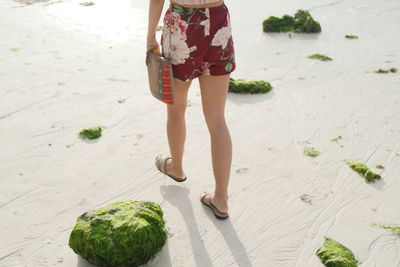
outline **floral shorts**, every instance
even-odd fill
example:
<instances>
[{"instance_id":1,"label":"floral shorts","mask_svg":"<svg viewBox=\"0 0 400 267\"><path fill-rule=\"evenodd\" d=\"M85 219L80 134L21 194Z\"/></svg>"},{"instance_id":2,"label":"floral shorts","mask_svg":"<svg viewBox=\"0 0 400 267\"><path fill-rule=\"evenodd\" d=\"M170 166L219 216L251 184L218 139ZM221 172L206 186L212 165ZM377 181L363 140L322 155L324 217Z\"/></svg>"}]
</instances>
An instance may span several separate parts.
<instances>
[{"instance_id":1,"label":"floral shorts","mask_svg":"<svg viewBox=\"0 0 400 267\"><path fill-rule=\"evenodd\" d=\"M172 24L170 20L171 10L167 10L164 17L164 25L161 40L162 52L163 56L170 56L173 70L173 76L178 79L184 81L192 80L203 74L208 75L222 75L230 73L236 68L234 53L234 48L231 30L230 16L226 4L215 7L203 8L189 8L178 5L172 5Z\"/></svg>"}]
</instances>

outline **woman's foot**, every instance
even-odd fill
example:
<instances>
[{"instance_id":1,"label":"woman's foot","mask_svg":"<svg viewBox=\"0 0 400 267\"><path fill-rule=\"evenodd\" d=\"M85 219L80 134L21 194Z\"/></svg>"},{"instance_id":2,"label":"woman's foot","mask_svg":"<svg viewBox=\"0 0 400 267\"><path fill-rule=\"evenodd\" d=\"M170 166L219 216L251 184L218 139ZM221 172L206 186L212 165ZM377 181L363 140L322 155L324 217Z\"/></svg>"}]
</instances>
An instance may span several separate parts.
<instances>
[{"instance_id":1,"label":"woman's foot","mask_svg":"<svg viewBox=\"0 0 400 267\"><path fill-rule=\"evenodd\" d=\"M228 204L227 199L219 199L215 197L214 193L210 193L210 200L211 204L213 204L220 212L224 213L228 213Z\"/></svg>"},{"instance_id":2,"label":"woman's foot","mask_svg":"<svg viewBox=\"0 0 400 267\"><path fill-rule=\"evenodd\" d=\"M156 156L155 161L156 168L161 172L178 182L182 182L186 180L187 179L185 175L182 170L176 170L173 165L172 158L173 157L168 156L164 156L160 154Z\"/></svg>"},{"instance_id":3,"label":"woman's foot","mask_svg":"<svg viewBox=\"0 0 400 267\"><path fill-rule=\"evenodd\" d=\"M220 201L215 197L213 193L203 192L200 196L200 201L205 205L209 207L213 212L215 216L219 219L225 219L229 217L227 203L227 201Z\"/></svg>"},{"instance_id":4,"label":"woman's foot","mask_svg":"<svg viewBox=\"0 0 400 267\"><path fill-rule=\"evenodd\" d=\"M177 170L173 168L173 159L170 157L166 159L166 171L169 175L170 174L179 179L185 179L186 177L186 176L182 170Z\"/></svg>"}]
</instances>

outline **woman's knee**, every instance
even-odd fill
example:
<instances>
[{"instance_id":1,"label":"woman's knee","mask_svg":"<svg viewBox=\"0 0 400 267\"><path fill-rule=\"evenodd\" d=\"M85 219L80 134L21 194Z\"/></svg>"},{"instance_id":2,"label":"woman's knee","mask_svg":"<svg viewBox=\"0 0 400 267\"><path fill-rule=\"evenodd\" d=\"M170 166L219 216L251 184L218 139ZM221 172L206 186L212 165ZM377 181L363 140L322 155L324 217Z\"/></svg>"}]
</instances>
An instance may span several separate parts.
<instances>
[{"instance_id":1,"label":"woman's knee","mask_svg":"<svg viewBox=\"0 0 400 267\"><path fill-rule=\"evenodd\" d=\"M186 102L182 103L176 102L174 104L170 105L168 105L168 117L171 118L180 119L184 118L187 105L187 103Z\"/></svg>"},{"instance_id":2,"label":"woman's knee","mask_svg":"<svg viewBox=\"0 0 400 267\"><path fill-rule=\"evenodd\" d=\"M211 134L215 132L217 133L226 128L226 123L225 118L223 115L219 114L215 114L211 115L206 115L205 118L207 126Z\"/></svg>"}]
</instances>

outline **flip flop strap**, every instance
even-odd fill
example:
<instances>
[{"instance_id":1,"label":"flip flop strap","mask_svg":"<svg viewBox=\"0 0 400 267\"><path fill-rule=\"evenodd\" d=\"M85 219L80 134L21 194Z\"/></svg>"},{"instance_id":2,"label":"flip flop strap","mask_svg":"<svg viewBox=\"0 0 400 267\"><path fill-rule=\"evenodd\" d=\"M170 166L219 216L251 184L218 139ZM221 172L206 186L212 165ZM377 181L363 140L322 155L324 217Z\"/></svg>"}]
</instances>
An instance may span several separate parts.
<instances>
[{"instance_id":1,"label":"flip flop strap","mask_svg":"<svg viewBox=\"0 0 400 267\"><path fill-rule=\"evenodd\" d=\"M173 158L168 156L166 157L164 157L163 162L163 172L166 173L167 173L167 168L166 163L167 165L167 161L169 158Z\"/></svg>"}]
</instances>

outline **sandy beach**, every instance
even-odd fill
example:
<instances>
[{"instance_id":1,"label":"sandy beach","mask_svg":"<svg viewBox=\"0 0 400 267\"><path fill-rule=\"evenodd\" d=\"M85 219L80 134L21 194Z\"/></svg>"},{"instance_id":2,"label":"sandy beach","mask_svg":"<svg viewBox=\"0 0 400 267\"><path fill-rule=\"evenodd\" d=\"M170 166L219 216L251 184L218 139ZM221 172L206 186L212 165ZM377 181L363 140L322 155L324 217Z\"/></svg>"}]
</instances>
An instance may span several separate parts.
<instances>
[{"instance_id":1,"label":"sandy beach","mask_svg":"<svg viewBox=\"0 0 400 267\"><path fill-rule=\"evenodd\" d=\"M183 163L188 180L178 184L156 170L154 163L155 155L169 153L166 131L166 106L150 94L144 62L148 0L93 1L94 6L83 6L74 0L38 2L1 0L0 8L0 266L74 266L85 267L92 266L68 248L68 238L78 216L85 212L118 200L135 199L154 201L161 204L168 231L168 241L161 252L146 266L166 267L170 266L319 267L324 266L315 254L327 235L350 248L363 267L400 267L400 237L370 224L400 224L400 73L374 73L379 68L400 67L400 2L396 0L340 0L226 1L231 17L237 67L231 77L253 80L268 80L274 89L264 95L242 95L229 93L226 105L226 119L232 137L233 153L229 193L229 220L219 221L198 199L200 192L214 190L209 133L203 116L198 81L193 82L189 92L186 119L187 133ZM269 16L293 15L299 9L307 9L322 26L320 34L263 33L261 23ZM367 183L343 162L347 159L363 162L383 178L375 183ZM77 135L80 130L95 125L103 126L103 137L90 141L81 140ZM334 60L325 62L306 58L313 53L326 54ZM313 147L322 153L316 159L303 154L304 147ZM345 39L344 34L356 34L360 39ZM337 136L343 137L336 142L330 141ZM380 164L384 169L374 168Z\"/></svg>"}]
</instances>

